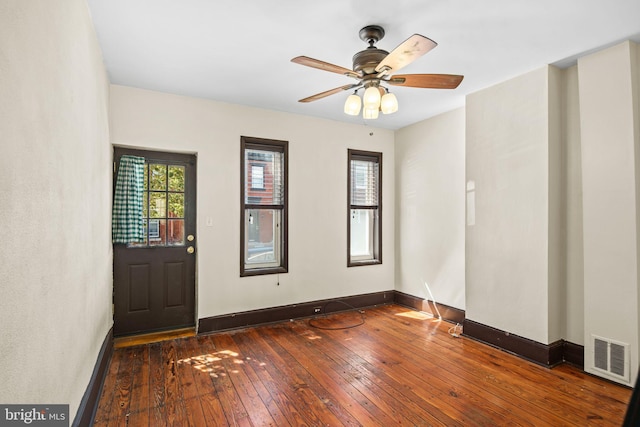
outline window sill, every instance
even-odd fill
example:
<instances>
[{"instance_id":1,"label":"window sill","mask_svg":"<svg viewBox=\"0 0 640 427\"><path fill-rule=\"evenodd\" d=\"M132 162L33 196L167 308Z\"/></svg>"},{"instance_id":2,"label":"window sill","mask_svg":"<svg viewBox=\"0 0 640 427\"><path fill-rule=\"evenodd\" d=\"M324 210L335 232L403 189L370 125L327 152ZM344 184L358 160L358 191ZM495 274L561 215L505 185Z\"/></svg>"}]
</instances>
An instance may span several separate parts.
<instances>
[{"instance_id":1,"label":"window sill","mask_svg":"<svg viewBox=\"0 0 640 427\"><path fill-rule=\"evenodd\" d=\"M288 272L287 268L279 266L281 267L256 268L242 270L240 273L240 277L245 277L262 275L275 274L286 273Z\"/></svg>"},{"instance_id":2,"label":"window sill","mask_svg":"<svg viewBox=\"0 0 640 427\"><path fill-rule=\"evenodd\" d=\"M378 265L382 264L382 260L365 260L361 261L349 261L347 267L367 266L368 265Z\"/></svg>"}]
</instances>

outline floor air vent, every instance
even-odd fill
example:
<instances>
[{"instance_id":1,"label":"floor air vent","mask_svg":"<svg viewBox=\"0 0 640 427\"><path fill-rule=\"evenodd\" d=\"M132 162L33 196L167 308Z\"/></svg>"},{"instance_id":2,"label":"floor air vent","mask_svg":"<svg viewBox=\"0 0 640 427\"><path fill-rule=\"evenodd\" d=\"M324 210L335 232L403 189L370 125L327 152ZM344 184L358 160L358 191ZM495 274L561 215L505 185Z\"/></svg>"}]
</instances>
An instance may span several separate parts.
<instances>
[{"instance_id":1,"label":"floor air vent","mask_svg":"<svg viewBox=\"0 0 640 427\"><path fill-rule=\"evenodd\" d=\"M592 335L593 340L594 358L594 368L597 370L622 380L629 383L628 344L618 342Z\"/></svg>"}]
</instances>

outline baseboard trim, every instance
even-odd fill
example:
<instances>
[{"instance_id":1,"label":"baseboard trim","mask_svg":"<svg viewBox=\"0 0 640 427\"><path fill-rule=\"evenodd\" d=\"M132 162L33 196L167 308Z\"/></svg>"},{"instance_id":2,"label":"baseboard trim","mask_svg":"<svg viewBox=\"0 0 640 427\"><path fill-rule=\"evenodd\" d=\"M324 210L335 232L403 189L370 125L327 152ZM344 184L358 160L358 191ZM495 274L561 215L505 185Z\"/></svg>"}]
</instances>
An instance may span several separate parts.
<instances>
[{"instance_id":1,"label":"baseboard trim","mask_svg":"<svg viewBox=\"0 0 640 427\"><path fill-rule=\"evenodd\" d=\"M441 318L446 321L453 323L463 323L465 319L465 311L463 310L440 303L434 303L433 301L407 294L399 291L395 291L394 303L432 314L436 318L439 312Z\"/></svg>"},{"instance_id":2,"label":"baseboard trim","mask_svg":"<svg viewBox=\"0 0 640 427\"><path fill-rule=\"evenodd\" d=\"M584 371L584 346L576 344L567 341L563 341L563 360L579 368Z\"/></svg>"},{"instance_id":3,"label":"baseboard trim","mask_svg":"<svg viewBox=\"0 0 640 427\"><path fill-rule=\"evenodd\" d=\"M112 327L107 333L99 352L93 372L86 390L81 401L77 412L73 421L72 426L77 427L93 425L93 422L103 385L107 374L109 363L114 351L113 330Z\"/></svg>"},{"instance_id":4,"label":"baseboard trim","mask_svg":"<svg viewBox=\"0 0 640 427\"><path fill-rule=\"evenodd\" d=\"M539 364L549 367L556 365L563 362L563 353L564 341L560 340L547 345L542 343L507 332L467 319L465 319L463 326L463 335L473 339L493 346Z\"/></svg>"},{"instance_id":5,"label":"baseboard trim","mask_svg":"<svg viewBox=\"0 0 640 427\"><path fill-rule=\"evenodd\" d=\"M394 291L383 291L374 293L320 300L289 305L208 317L199 319L198 326L198 335L265 324L309 317L322 313L322 314L363 308L394 303ZM314 310L320 308L319 313Z\"/></svg>"}]
</instances>

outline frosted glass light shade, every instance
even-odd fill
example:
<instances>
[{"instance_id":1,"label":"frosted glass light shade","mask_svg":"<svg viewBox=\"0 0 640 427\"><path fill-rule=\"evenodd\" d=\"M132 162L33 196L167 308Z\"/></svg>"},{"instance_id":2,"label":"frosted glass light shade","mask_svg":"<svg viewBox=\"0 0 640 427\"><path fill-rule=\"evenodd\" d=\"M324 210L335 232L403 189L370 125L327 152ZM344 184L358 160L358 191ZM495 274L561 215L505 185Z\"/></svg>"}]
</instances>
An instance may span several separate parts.
<instances>
[{"instance_id":1,"label":"frosted glass light shade","mask_svg":"<svg viewBox=\"0 0 640 427\"><path fill-rule=\"evenodd\" d=\"M344 107L344 112L349 115L357 116L360 112L361 106L361 100L359 96L355 94L352 94L346 99Z\"/></svg>"},{"instance_id":2,"label":"frosted glass light shade","mask_svg":"<svg viewBox=\"0 0 640 427\"><path fill-rule=\"evenodd\" d=\"M398 104L397 99L393 93L386 93L381 100L381 109L384 114L388 114L395 113L398 109Z\"/></svg>"},{"instance_id":3,"label":"frosted glass light shade","mask_svg":"<svg viewBox=\"0 0 640 427\"><path fill-rule=\"evenodd\" d=\"M374 109L372 108L378 109L380 105L380 93L378 87L370 86L365 91L363 97L363 103L365 108Z\"/></svg>"},{"instance_id":4,"label":"frosted glass light shade","mask_svg":"<svg viewBox=\"0 0 640 427\"><path fill-rule=\"evenodd\" d=\"M377 106L374 108L369 108L365 107L363 110L363 118L366 119L377 119L379 115L379 107Z\"/></svg>"}]
</instances>

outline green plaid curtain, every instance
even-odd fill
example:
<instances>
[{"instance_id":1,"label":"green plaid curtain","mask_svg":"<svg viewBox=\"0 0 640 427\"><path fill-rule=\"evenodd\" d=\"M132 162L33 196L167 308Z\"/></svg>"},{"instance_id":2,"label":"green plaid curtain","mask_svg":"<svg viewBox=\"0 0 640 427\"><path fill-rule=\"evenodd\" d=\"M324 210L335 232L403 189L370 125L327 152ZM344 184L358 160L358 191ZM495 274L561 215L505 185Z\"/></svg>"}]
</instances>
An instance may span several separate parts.
<instances>
[{"instance_id":1,"label":"green plaid curtain","mask_svg":"<svg viewBox=\"0 0 640 427\"><path fill-rule=\"evenodd\" d=\"M123 243L144 242L144 235L143 217L144 167L145 161L144 157L140 157L123 155L120 160L114 195L112 217L112 237L113 243Z\"/></svg>"}]
</instances>

